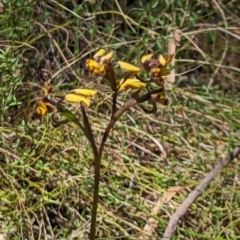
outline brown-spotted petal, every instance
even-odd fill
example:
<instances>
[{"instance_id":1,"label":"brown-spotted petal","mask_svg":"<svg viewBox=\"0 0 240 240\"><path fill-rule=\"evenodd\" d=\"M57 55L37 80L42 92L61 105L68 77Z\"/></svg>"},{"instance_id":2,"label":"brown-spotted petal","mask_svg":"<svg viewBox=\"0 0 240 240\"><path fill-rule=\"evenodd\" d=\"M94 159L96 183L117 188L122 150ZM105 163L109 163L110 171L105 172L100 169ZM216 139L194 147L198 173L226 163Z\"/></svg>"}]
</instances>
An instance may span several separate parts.
<instances>
[{"instance_id":1,"label":"brown-spotted petal","mask_svg":"<svg viewBox=\"0 0 240 240\"><path fill-rule=\"evenodd\" d=\"M170 64L173 59L175 54L172 54L168 56L166 60L165 67L166 67Z\"/></svg>"},{"instance_id":2,"label":"brown-spotted petal","mask_svg":"<svg viewBox=\"0 0 240 240\"><path fill-rule=\"evenodd\" d=\"M49 83L45 82L44 81L43 92L43 96L46 97L50 94L48 93L51 93L52 89L51 85Z\"/></svg>"},{"instance_id":3,"label":"brown-spotted petal","mask_svg":"<svg viewBox=\"0 0 240 240\"><path fill-rule=\"evenodd\" d=\"M157 77L156 80L156 84L159 86L164 86L165 81L163 77L162 79L161 75L160 77Z\"/></svg>"},{"instance_id":4,"label":"brown-spotted petal","mask_svg":"<svg viewBox=\"0 0 240 240\"><path fill-rule=\"evenodd\" d=\"M151 96L151 100L155 102L161 103L163 105L168 105L169 101L165 96L165 93L163 88L161 91L155 94L152 94Z\"/></svg>"},{"instance_id":5,"label":"brown-spotted petal","mask_svg":"<svg viewBox=\"0 0 240 240\"><path fill-rule=\"evenodd\" d=\"M40 100L36 109L36 113L40 115L45 115L47 112L47 107L44 101L41 100L41 102Z\"/></svg>"},{"instance_id":6,"label":"brown-spotted petal","mask_svg":"<svg viewBox=\"0 0 240 240\"><path fill-rule=\"evenodd\" d=\"M153 77L155 77L159 76L159 75L161 71L161 69L159 68L152 68L150 69L150 73L151 73Z\"/></svg>"}]
</instances>

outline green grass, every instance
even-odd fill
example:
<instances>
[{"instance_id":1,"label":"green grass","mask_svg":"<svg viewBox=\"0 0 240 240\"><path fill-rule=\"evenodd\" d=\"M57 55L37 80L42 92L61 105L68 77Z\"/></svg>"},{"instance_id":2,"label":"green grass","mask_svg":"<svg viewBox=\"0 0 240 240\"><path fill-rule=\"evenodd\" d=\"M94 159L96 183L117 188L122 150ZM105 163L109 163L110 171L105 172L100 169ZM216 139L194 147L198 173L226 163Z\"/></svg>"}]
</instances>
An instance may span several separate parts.
<instances>
[{"instance_id":1,"label":"green grass","mask_svg":"<svg viewBox=\"0 0 240 240\"><path fill-rule=\"evenodd\" d=\"M167 107L159 106L156 114L146 114L134 107L120 118L107 141L101 164L101 173L97 222L97 239L139 239L146 234L144 228L151 216L157 220L157 225L149 239L161 239L170 217L193 189L215 165L219 159L233 149L240 141L239 129L240 123L239 65L238 54L239 38L222 33L214 26L212 31L205 31L208 27L200 28L197 24L216 24L239 36L239 16L230 13L235 11L234 4L223 1L222 5L218 3L227 20L228 28L224 25L224 18L214 3L209 8L203 4L190 5L187 0L176 3L165 3L137 1L130 5L123 1L118 1L124 14L117 7L115 0L107 4L102 1L92 4L85 2L74 7L71 2L63 1L62 5L51 0L48 4L38 2L25 5L14 1L6 6L4 15L1 19L0 62L1 85L0 98L1 131L0 146L0 170L1 174L0 189L0 224L7 239L89 239L94 180L94 167L92 150L84 134L72 122L54 129L51 123L51 116L47 115L41 122L37 119L32 119L34 105L28 103L40 94L34 88L41 83L41 79L51 77L55 93L61 93L80 86L89 86L89 82L81 77L88 75L84 67L85 60L101 47L115 50L115 59L138 63L142 54L151 52L166 53L169 33L168 27L183 29L181 43L177 47L176 64L175 69L177 74L192 71L177 77L172 90L166 92L171 104ZM237 159L227 166L193 204L181 221L173 239L240 239L240 202L239 163ZM97 145L100 145L102 135L110 117L111 98L103 92L89 109L88 114ZM168 190L175 186L183 187L168 201L163 203L158 214L152 213L154 207L161 196L168 194ZM218 63L231 74L236 82L212 74L216 69ZM130 96L124 93L119 103L120 107ZM208 89L209 77L214 77L213 85ZM199 61L205 62L201 69L196 70ZM198 52L200 48L206 54L206 59ZM187 36L192 39L199 48L191 44ZM187 77L187 81L182 80L182 76ZM222 55L226 48L226 56ZM72 112L77 109L73 105Z\"/></svg>"}]
</instances>

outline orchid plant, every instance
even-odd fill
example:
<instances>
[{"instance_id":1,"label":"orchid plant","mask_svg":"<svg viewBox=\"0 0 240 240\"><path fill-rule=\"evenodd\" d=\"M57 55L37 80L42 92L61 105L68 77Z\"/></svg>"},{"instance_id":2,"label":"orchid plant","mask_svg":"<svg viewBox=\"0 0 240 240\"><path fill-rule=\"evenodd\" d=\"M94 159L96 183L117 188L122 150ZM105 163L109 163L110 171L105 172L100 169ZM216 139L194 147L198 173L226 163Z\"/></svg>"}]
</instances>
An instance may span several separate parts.
<instances>
[{"instance_id":1,"label":"orchid plant","mask_svg":"<svg viewBox=\"0 0 240 240\"><path fill-rule=\"evenodd\" d=\"M173 59L174 55L170 55L166 58L160 53L157 58L153 58L153 54L148 54L141 57L141 66L139 67L123 61L119 61L115 64L112 63L112 59L114 55L113 51L106 54L105 49L101 49L94 54L93 59L86 59L86 66L89 71L95 75L105 77L110 81L111 90L116 93L122 91L127 91L128 89L135 90L141 90L146 88L148 93L139 97L140 91L138 91L138 97L136 100L138 104L148 101L152 103L155 107L155 103L160 103L164 105L168 105L168 100L165 96L164 85L165 81L165 77L169 72L168 67ZM95 97L99 90L77 88L66 94L62 100L71 103L79 103L84 104L89 107L91 104L91 98ZM36 113L40 115L44 115L49 112L57 110L59 106L59 102L48 99L52 91L50 84L44 83L42 100L41 98L36 109ZM117 70L117 65L121 71L127 73L125 77L118 80L114 77ZM144 80L138 75L143 72L149 73L149 80ZM150 85L154 83L161 88L150 91ZM112 76L108 76L110 72ZM144 111L145 107L141 107Z\"/></svg>"},{"instance_id":2,"label":"orchid plant","mask_svg":"<svg viewBox=\"0 0 240 240\"><path fill-rule=\"evenodd\" d=\"M58 112L65 116L69 120L75 122L77 125L83 132L89 141L91 145L94 157L95 172L93 203L90 236L91 240L95 239L96 229L96 221L98 200L98 196L100 176L100 169L102 156L106 141L112 128L113 128L117 120L130 108L138 104L146 113L153 113L156 109L156 104L159 103L164 105L168 105L168 100L165 96L165 92L164 87L165 77L169 72L168 68L174 56L173 54L165 58L161 53L156 57L152 54L148 54L141 57L139 67L123 61L113 62L114 52L112 51L106 53L106 50L101 49L94 54L92 59L86 59L86 67L93 75L100 76L106 79L110 87L110 91L112 94L112 114L109 122L103 134L101 143L99 148L97 147L91 126L88 119L86 108L91 106L92 100L100 90L76 88L67 93L58 101L52 99L51 95L52 89L49 83L44 83L43 91L43 95L38 104L36 109L36 113L43 116L49 112ZM80 104L82 120L81 120L72 112L64 108L64 102L76 104ZM132 93L129 99L121 108L117 109L117 101L119 93L124 91L131 91ZM144 102L152 103L153 107L150 111L143 106ZM148 79L142 79L141 74L145 72L148 76ZM118 75L124 71L126 76L122 76L117 80Z\"/></svg>"}]
</instances>

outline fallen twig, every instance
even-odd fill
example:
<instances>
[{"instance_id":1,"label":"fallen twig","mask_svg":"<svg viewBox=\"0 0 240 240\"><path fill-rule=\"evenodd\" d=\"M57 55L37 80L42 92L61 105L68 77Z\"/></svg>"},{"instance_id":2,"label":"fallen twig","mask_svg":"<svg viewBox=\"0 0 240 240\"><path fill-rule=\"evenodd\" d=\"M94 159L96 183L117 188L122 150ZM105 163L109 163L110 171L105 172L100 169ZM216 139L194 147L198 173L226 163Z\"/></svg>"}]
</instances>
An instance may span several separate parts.
<instances>
[{"instance_id":1,"label":"fallen twig","mask_svg":"<svg viewBox=\"0 0 240 240\"><path fill-rule=\"evenodd\" d=\"M218 162L218 163L206 176L203 180L189 195L181 205L172 216L164 233L164 238L163 236L162 240L170 240L177 227L178 222L181 217L185 214L187 210L190 206L205 189L209 186L211 182L222 169L224 167L235 158L240 154L240 146L237 146L230 154L226 156Z\"/></svg>"}]
</instances>

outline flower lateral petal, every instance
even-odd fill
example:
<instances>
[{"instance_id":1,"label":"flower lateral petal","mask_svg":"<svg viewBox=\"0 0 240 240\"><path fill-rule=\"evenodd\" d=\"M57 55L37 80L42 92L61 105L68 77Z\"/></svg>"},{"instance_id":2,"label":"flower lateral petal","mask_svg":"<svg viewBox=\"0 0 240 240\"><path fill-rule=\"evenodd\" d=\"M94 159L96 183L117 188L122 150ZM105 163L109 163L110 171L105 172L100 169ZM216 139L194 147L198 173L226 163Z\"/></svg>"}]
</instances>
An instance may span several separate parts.
<instances>
[{"instance_id":1,"label":"flower lateral petal","mask_svg":"<svg viewBox=\"0 0 240 240\"><path fill-rule=\"evenodd\" d=\"M97 60L103 56L106 52L106 50L104 49L100 49L94 54L93 58L96 60Z\"/></svg>"},{"instance_id":2,"label":"flower lateral petal","mask_svg":"<svg viewBox=\"0 0 240 240\"><path fill-rule=\"evenodd\" d=\"M141 62L142 64L146 61L151 59L154 54L146 54L148 55L143 55L141 58Z\"/></svg>"},{"instance_id":3,"label":"flower lateral petal","mask_svg":"<svg viewBox=\"0 0 240 240\"><path fill-rule=\"evenodd\" d=\"M100 62L103 63L110 61L111 61L112 57L113 59L114 52L112 51L110 52L104 56L102 58L101 56Z\"/></svg>"},{"instance_id":4,"label":"flower lateral petal","mask_svg":"<svg viewBox=\"0 0 240 240\"><path fill-rule=\"evenodd\" d=\"M71 93L75 93L75 94L84 96L85 97L94 97L97 93L98 91L90 89L85 89L77 88L79 89L75 89L71 91Z\"/></svg>"},{"instance_id":5,"label":"flower lateral petal","mask_svg":"<svg viewBox=\"0 0 240 240\"><path fill-rule=\"evenodd\" d=\"M79 95L71 93L65 95L65 100L70 103L83 103L88 106L90 106L91 102L91 100Z\"/></svg>"},{"instance_id":6,"label":"flower lateral petal","mask_svg":"<svg viewBox=\"0 0 240 240\"><path fill-rule=\"evenodd\" d=\"M119 83L119 91L123 91L129 89L140 89L145 87L146 85L145 83L140 81L141 80L135 79L126 79L124 82L124 79L121 79Z\"/></svg>"},{"instance_id":7,"label":"flower lateral petal","mask_svg":"<svg viewBox=\"0 0 240 240\"><path fill-rule=\"evenodd\" d=\"M160 67L165 67L166 63L166 59L164 58L162 54L159 54L158 59L158 61L160 65Z\"/></svg>"},{"instance_id":8,"label":"flower lateral petal","mask_svg":"<svg viewBox=\"0 0 240 240\"><path fill-rule=\"evenodd\" d=\"M176 54L172 54L168 56L166 60L165 67L167 67L172 61L175 55Z\"/></svg>"},{"instance_id":9,"label":"flower lateral petal","mask_svg":"<svg viewBox=\"0 0 240 240\"><path fill-rule=\"evenodd\" d=\"M121 70L124 71L137 73L140 72L141 69L138 67L129 63L121 61L116 62L119 64Z\"/></svg>"}]
</instances>

